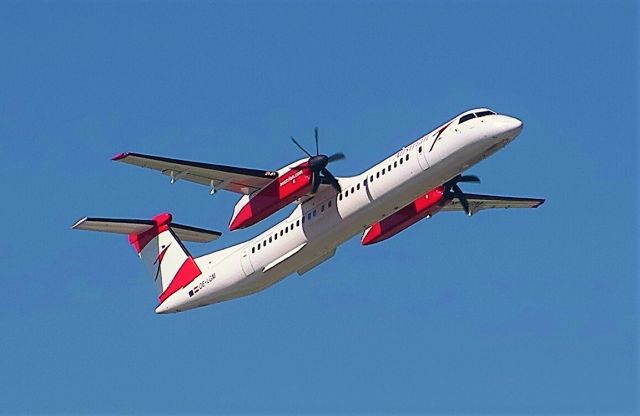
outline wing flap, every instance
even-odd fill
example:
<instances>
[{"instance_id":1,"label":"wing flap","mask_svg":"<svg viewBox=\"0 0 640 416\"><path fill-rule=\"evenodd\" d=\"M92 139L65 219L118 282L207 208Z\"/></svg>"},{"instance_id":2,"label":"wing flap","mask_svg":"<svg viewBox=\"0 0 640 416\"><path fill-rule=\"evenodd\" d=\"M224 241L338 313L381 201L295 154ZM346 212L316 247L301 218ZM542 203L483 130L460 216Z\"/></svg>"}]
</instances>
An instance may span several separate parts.
<instances>
[{"instance_id":1,"label":"wing flap","mask_svg":"<svg viewBox=\"0 0 640 416\"><path fill-rule=\"evenodd\" d=\"M218 189L223 189L233 192L244 194L250 194L270 183L278 176L277 172L231 166L183 160L136 153L121 153L112 160L158 171L175 181L181 179Z\"/></svg>"},{"instance_id":2,"label":"wing flap","mask_svg":"<svg viewBox=\"0 0 640 416\"><path fill-rule=\"evenodd\" d=\"M468 201L471 214L485 209L506 208L536 208L544 203L546 199L501 196L474 194L464 193ZM458 199L455 198L440 210L442 211L465 211Z\"/></svg>"},{"instance_id":3,"label":"wing flap","mask_svg":"<svg viewBox=\"0 0 640 416\"><path fill-rule=\"evenodd\" d=\"M119 234L129 234L134 233L139 234L152 228L155 224L152 220L132 219L99 218L93 217L86 217L77 221L71 228L75 229L93 231L107 232ZM170 227L180 239L186 241L204 243L212 241L220 237L222 233L215 231L171 222Z\"/></svg>"}]
</instances>

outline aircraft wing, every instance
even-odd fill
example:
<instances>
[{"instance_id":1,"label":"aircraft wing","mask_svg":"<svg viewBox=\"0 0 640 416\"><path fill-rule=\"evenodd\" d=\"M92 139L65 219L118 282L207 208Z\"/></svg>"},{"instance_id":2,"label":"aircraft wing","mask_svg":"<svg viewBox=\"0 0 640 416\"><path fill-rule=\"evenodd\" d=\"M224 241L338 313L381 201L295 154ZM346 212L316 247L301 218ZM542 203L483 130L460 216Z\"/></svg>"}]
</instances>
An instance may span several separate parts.
<instances>
[{"instance_id":1,"label":"aircraft wing","mask_svg":"<svg viewBox=\"0 0 640 416\"><path fill-rule=\"evenodd\" d=\"M165 175L170 176L173 181L181 179L210 187L212 191L221 189L247 195L264 187L278 176L277 172L205 163L128 152L116 155L113 160L158 171Z\"/></svg>"},{"instance_id":2,"label":"aircraft wing","mask_svg":"<svg viewBox=\"0 0 640 416\"><path fill-rule=\"evenodd\" d=\"M500 196L473 194L465 193L468 201L471 213L475 213L483 209L502 208L536 208L545 202L545 199L531 198L527 198ZM458 199L455 198L440 210L442 211L465 211Z\"/></svg>"}]
</instances>

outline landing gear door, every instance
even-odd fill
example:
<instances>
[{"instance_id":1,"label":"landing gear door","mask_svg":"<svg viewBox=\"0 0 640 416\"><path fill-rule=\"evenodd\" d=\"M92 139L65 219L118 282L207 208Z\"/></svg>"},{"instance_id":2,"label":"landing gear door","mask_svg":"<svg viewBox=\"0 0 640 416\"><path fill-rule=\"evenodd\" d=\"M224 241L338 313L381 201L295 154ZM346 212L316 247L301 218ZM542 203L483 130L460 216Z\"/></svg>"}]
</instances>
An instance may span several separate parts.
<instances>
[{"instance_id":1,"label":"landing gear door","mask_svg":"<svg viewBox=\"0 0 640 416\"><path fill-rule=\"evenodd\" d=\"M250 258L250 248L246 248L242 251L241 256L241 266L245 276L248 276L254 273L254 269Z\"/></svg>"}]
</instances>

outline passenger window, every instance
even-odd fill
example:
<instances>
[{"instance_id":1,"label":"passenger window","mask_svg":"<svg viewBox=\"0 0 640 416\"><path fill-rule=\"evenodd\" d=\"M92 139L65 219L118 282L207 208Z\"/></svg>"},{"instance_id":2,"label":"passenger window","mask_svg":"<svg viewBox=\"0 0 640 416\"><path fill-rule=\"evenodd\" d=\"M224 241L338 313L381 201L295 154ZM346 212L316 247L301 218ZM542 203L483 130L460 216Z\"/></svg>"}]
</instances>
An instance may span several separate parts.
<instances>
[{"instance_id":1,"label":"passenger window","mask_svg":"<svg viewBox=\"0 0 640 416\"><path fill-rule=\"evenodd\" d=\"M323 203L321 207L321 212L324 212L325 206Z\"/></svg>"},{"instance_id":2,"label":"passenger window","mask_svg":"<svg viewBox=\"0 0 640 416\"><path fill-rule=\"evenodd\" d=\"M356 190L359 190L360 188L360 183L358 183L356 187Z\"/></svg>"},{"instance_id":3,"label":"passenger window","mask_svg":"<svg viewBox=\"0 0 640 416\"><path fill-rule=\"evenodd\" d=\"M284 231L282 230L280 230L280 236L283 236Z\"/></svg>"},{"instance_id":4,"label":"passenger window","mask_svg":"<svg viewBox=\"0 0 640 416\"><path fill-rule=\"evenodd\" d=\"M405 157L405 160L408 161L409 160L409 156L410 156L408 152Z\"/></svg>"},{"instance_id":5,"label":"passenger window","mask_svg":"<svg viewBox=\"0 0 640 416\"><path fill-rule=\"evenodd\" d=\"M332 206L332 202L331 199L328 203L328 207L331 207Z\"/></svg>"},{"instance_id":6,"label":"passenger window","mask_svg":"<svg viewBox=\"0 0 640 416\"><path fill-rule=\"evenodd\" d=\"M260 244L259 242L257 248L258 246L258 250L260 250L261 246L261 242Z\"/></svg>"},{"instance_id":7,"label":"passenger window","mask_svg":"<svg viewBox=\"0 0 640 416\"><path fill-rule=\"evenodd\" d=\"M252 253L255 253L255 249L256 250L255 246L253 247L252 248Z\"/></svg>"},{"instance_id":8,"label":"passenger window","mask_svg":"<svg viewBox=\"0 0 640 416\"><path fill-rule=\"evenodd\" d=\"M403 164L403 160L402 157L399 161L400 164Z\"/></svg>"},{"instance_id":9,"label":"passenger window","mask_svg":"<svg viewBox=\"0 0 640 416\"><path fill-rule=\"evenodd\" d=\"M288 234L289 229L287 226L284 230L286 234L287 232Z\"/></svg>"},{"instance_id":10,"label":"passenger window","mask_svg":"<svg viewBox=\"0 0 640 416\"><path fill-rule=\"evenodd\" d=\"M300 226L300 220L298 220L297 219L296 224L297 227Z\"/></svg>"},{"instance_id":11,"label":"passenger window","mask_svg":"<svg viewBox=\"0 0 640 416\"><path fill-rule=\"evenodd\" d=\"M346 190L345 193L345 198L348 197L349 191L350 190Z\"/></svg>"},{"instance_id":12,"label":"passenger window","mask_svg":"<svg viewBox=\"0 0 640 416\"><path fill-rule=\"evenodd\" d=\"M398 163L396 160L394 163L394 168L397 168L398 164Z\"/></svg>"},{"instance_id":13,"label":"passenger window","mask_svg":"<svg viewBox=\"0 0 640 416\"><path fill-rule=\"evenodd\" d=\"M419 146L418 150L420 154L422 151L422 146Z\"/></svg>"},{"instance_id":14,"label":"passenger window","mask_svg":"<svg viewBox=\"0 0 640 416\"><path fill-rule=\"evenodd\" d=\"M342 194L341 192L338 197L340 201L341 200L342 200L343 195Z\"/></svg>"},{"instance_id":15,"label":"passenger window","mask_svg":"<svg viewBox=\"0 0 640 416\"><path fill-rule=\"evenodd\" d=\"M373 182L374 178L374 177L372 174L370 177L370 182Z\"/></svg>"},{"instance_id":16,"label":"passenger window","mask_svg":"<svg viewBox=\"0 0 640 416\"><path fill-rule=\"evenodd\" d=\"M302 222L303 225L305 222L305 217L303 214L302 219L301 223Z\"/></svg>"},{"instance_id":17,"label":"passenger window","mask_svg":"<svg viewBox=\"0 0 640 416\"><path fill-rule=\"evenodd\" d=\"M269 237L269 243L273 242L272 241L272 237Z\"/></svg>"},{"instance_id":18,"label":"passenger window","mask_svg":"<svg viewBox=\"0 0 640 416\"><path fill-rule=\"evenodd\" d=\"M382 175L385 175L385 168L383 168L382 171Z\"/></svg>"},{"instance_id":19,"label":"passenger window","mask_svg":"<svg viewBox=\"0 0 640 416\"><path fill-rule=\"evenodd\" d=\"M389 167L387 168L389 172L391 169L391 164L387 166Z\"/></svg>"},{"instance_id":20,"label":"passenger window","mask_svg":"<svg viewBox=\"0 0 640 416\"><path fill-rule=\"evenodd\" d=\"M277 231L274 235L274 240L277 240L278 238L278 236Z\"/></svg>"},{"instance_id":21,"label":"passenger window","mask_svg":"<svg viewBox=\"0 0 640 416\"><path fill-rule=\"evenodd\" d=\"M376 178L379 178L380 174L380 172L376 172Z\"/></svg>"},{"instance_id":22,"label":"passenger window","mask_svg":"<svg viewBox=\"0 0 640 416\"><path fill-rule=\"evenodd\" d=\"M363 182L363 186L365 186L365 188L367 184L367 180L366 178Z\"/></svg>"},{"instance_id":23,"label":"passenger window","mask_svg":"<svg viewBox=\"0 0 640 416\"><path fill-rule=\"evenodd\" d=\"M354 187L351 188L351 193L354 193Z\"/></svg>"}]
</instances>

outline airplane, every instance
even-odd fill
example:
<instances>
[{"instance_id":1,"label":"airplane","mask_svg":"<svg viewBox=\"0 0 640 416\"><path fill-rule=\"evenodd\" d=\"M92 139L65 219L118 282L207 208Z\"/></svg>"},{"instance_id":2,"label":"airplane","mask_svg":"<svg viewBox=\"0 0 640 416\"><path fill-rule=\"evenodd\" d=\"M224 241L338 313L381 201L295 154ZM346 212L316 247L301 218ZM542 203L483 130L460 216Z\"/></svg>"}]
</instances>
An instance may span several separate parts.
<instances>
[{"instance_id":1,"label":"airplane","mask_svg":"<svg viewBox=\"0 0 640 416\"><path fill-rule=\"evenodd\" d=\"M182 242L210 242L220 237L221 232L174 223L170 213L162 213L149 220L84 217L75 223L73 229L127 234L129 241L144 264L158 292L159 302L154 311L159 314L180 312L252 294L267 288L293 273L302 275L334 256L339 245L362 232L361 243L366 246L384 241L419 221L445 211L461 211L470 216L484 209L501 208L538 208L545 199L498 196L464 193L458 184L479 182L479 177L461 173L501 149L518 136L524 125L519 119L484 108L476 108L460 114L356 176L336 177L327 169L327 164L346 158L341 152L329 156L319 153L317 127L315 131L316 154L312 155L292 137L293 141L307 156L276 171L251 169L189 161L135 153L120 153L112 160L156 170L170 177L172 182L186 180L209 187L210 193L225 190L242 194L229 223L229 230L245 228L256 223L293 202L296 206L288 217L250 240L194 258Z\"/></svg>"}]
</instances>

